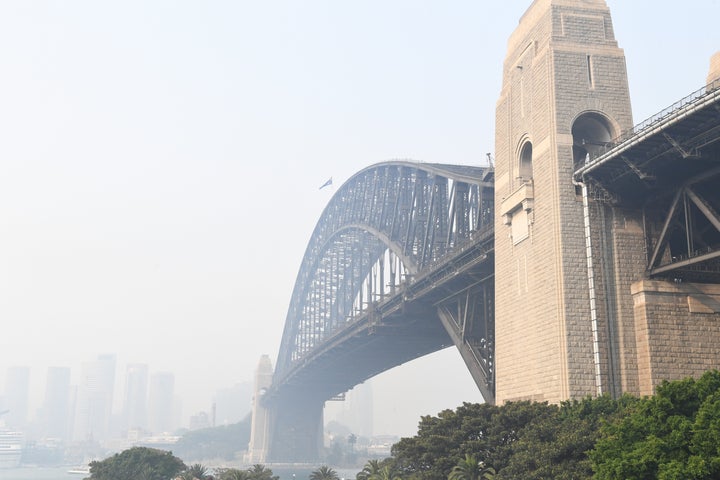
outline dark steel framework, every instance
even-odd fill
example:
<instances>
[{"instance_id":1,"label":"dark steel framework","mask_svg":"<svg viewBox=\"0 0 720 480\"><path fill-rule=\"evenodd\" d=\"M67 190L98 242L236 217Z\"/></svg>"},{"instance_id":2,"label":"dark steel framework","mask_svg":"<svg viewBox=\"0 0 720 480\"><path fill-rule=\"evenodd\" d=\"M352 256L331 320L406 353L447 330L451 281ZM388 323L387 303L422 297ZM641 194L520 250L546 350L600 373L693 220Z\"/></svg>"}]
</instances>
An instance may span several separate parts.
<instances>
[{"instance_id":1,"label":"dark steel framework","mask_svg":"<svg viewBox=\"0 0 720 480\"><path fill-rule=\"evenodd\" d=\"M355 175L339 188L325 209L311 237L299 271L289 307L272 387L269 398L295 394L305 388L321 389L326 399L339 394L370 377L404 362L455 343L468 365L486 400L494 402L493 335L493 170L488 168L391 161L368 167Z\"/></svg>"},{"instance_id":2,"label":"dark steel framework","mask_svg":"<svg viewBox=\"0 0 720 480\"><path fill-rule=\"evenodd\" d=\"M645 232L647 259L646 277L671 278L676 281L720 282L720 170L720 81L715 81L648 119L609 143L575 173L576 180L586 183L596 199L618 206L642 208Z\"/></svg>"}]
</instances>

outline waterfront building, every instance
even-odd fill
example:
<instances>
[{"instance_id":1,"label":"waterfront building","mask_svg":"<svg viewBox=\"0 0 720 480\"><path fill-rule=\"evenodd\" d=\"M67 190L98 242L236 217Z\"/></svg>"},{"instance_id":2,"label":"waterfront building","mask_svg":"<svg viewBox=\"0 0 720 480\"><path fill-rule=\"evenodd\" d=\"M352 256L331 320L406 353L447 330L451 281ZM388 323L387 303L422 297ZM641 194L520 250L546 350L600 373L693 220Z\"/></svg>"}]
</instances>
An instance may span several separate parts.
<instances>
[{"instance_id":1,"label":"waterfront building","mask_svg":"<svg viewBox=\"0 0 720 480\"><path fill-rule=\"evenodd\" d=\"M21 459L22 453L23 433L0 427L0 469L4 469L15 468L19 466Z\"/></svg>"}]
</instances>

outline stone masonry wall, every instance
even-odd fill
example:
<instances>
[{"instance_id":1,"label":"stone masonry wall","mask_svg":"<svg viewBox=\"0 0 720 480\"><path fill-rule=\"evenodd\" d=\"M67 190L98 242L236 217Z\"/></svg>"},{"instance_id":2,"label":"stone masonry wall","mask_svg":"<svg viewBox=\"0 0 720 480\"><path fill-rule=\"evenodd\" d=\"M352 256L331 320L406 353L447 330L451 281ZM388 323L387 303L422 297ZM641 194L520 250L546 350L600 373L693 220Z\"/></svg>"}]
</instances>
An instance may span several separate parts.
<instances>
[{"instance_id":1,"label":"stone masonry wall","mask_svg":"<svg viewBox=\"0 0 720 480\"><path fill-rule=\"evenodd\" d=\"M508 44L502 93L497 105L496 130L496 331L497 401L531 399L555 402L597 393L594 361L582 206L572 181L574 170L572 124L582 112L596 112L603 115L617 132L632 125L623 53L615 42L608 9L604 1L536 0L524 16ZM525 141L532 144L533 180L519 178L519 156ZM513 221L527 221L529 235L524 239L513 238ZM603 375L608 380L609 337L605 335ZM615 277L606 283L609 291L613 289ZM527 198L517 198L524 191L530 192Z\"/></svg>"},{"instance_id":2,"label":"stone masonry wall","mask_svg":"<svg viewBox=\"0 0 720 480\"><path fill-rule=\"evenodd\" d=\"M665 379L670 381L692 376L700 376L704 371L718 367L718 360L720 356L720 285L711 285L643 280L632 284L634 304L637 344L637 359L640 383L639 393L643 395L653 394L655 386Z\"/></svg>"}]
</instances>

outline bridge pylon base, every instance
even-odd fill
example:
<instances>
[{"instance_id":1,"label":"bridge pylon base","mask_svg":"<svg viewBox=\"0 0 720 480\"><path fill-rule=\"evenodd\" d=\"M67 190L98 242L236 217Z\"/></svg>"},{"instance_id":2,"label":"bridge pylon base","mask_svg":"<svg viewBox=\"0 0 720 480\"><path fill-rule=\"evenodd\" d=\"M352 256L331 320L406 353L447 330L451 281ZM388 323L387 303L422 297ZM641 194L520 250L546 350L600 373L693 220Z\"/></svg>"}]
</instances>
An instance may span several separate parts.
<instances>
[{"instance_id":1,"label":"bridge pylon base","mask_svg":"<svg viewBox=\"0 0 720 480\"><path fill-rule=\"evenodd\" d=\"M273 399L268 406L269 416L269 434L267 461L271 463L306 463L319 461L323 443L323 411L325 399L316 393L298 389L296 394Z\"/></svg>"}]
</instances>

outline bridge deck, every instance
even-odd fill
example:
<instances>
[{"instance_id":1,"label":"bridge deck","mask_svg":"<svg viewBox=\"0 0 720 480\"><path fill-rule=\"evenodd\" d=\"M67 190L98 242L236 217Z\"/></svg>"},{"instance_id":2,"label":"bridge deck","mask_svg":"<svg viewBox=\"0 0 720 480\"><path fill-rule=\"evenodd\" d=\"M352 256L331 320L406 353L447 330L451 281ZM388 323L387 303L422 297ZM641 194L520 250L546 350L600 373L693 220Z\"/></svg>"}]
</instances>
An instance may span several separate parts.
<instances>
[{"instance_id":1,"label":"bridge deck","mask_svg":"<svg viewBox=\"0 0 720 480\"><path fill-rule=\"evenodd\" d=\"M630 205L650 203L676 185L686 182L700 175L711 175L714 169L720 166L720 80L695 92L641 123L608 144L605 152L582 167L574 174L577 179L589 179L608 193L615 203Z\"/></svg>"}]
</instances>

